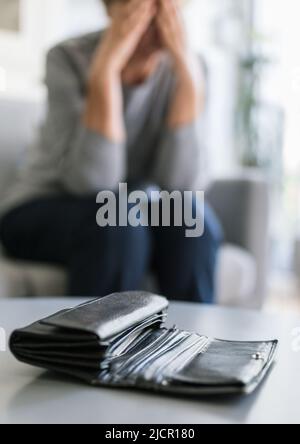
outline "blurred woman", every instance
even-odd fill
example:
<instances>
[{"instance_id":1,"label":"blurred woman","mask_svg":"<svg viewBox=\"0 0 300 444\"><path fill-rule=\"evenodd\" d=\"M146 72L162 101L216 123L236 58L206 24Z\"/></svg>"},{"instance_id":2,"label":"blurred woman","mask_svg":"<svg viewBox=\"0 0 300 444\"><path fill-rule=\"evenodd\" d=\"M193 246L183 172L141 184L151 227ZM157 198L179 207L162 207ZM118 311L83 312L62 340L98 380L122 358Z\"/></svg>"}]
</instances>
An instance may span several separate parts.
<instances>
[{"instance_id":1,"label":"blurred woman","mask_svg":"<svg viewBox=\"0 0 300 444\"><path fill-rule=\"evenodd\" d=\"M126 182L133 188L141 189L147 183L165 190L193 190L204 178L205 168L202 135L199 129L205 103L205 85L202 65L188 47L179 3L174 0L104 0L112 23L106 30L64 42L50 51L47 60L48 113L39 142L17 186L4 205L0 229L0 238L10 256L21 260L63 265L67 270L69 278L68 294L72 296L101 296L112 292L139 289L146 274L151 270L155 273L161 292L170 298L191 301L212 302L214 295L214 273L221 232L218 222L210 209L206 208L204 236L194 239L185 238L185 227L98 227L96 223L96 194L102 190L117 190L119 183Z\"/></svg>"}]
</instances>

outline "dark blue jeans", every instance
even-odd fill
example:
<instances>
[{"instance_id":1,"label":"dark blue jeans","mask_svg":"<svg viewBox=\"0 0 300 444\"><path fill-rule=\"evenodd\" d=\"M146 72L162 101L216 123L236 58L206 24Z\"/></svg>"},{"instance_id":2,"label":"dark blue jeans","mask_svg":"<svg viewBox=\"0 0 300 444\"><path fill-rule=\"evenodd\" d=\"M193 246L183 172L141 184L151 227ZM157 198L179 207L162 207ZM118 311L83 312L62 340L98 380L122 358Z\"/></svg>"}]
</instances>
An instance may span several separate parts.
<instances>
[{"instance_id":1,"label":"dark blue jeans","mask_svg":"<svg viewBox=\"0 0 300 444\"><path fill-rule=\"evenodd\" d=\"M214 284L217 253L222 239L222 230L212 210L206 206L205 219L205 231L203 236L198 238L186 238L185 233L186 227L110 227L100 228L96 223L96 213L99 208L94 197L67 196L42 198L20 206L9 213L0 222L0 238L9 256L16 259L47 264L63 265L68 271L69 279L68 295L74 296L100 297L114 292L140 289L146 274L151 270L156 275L160 292L171 300L177 300L212 303L214 299Z\"/></svg>"}]
</instances>

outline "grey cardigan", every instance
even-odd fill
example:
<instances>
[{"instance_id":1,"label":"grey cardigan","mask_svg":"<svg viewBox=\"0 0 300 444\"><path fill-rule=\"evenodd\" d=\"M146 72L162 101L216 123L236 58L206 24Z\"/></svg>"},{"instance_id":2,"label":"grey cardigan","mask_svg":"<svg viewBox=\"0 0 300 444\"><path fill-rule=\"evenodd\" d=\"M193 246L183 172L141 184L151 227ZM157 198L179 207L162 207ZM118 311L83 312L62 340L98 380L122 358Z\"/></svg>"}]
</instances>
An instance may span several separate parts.
<instances>
[{"instance_id":1,"label":"grey cardigan","mask_svg":"<svg viewBox=\"0 0 300 444\"><path fill-rule=\"evenodd\" d=\"M38 142L32 149L26 163L23 167L17 184L2 204L2 211L6 211L28 201L39 197L64 193L79 195L97 193L102 190L115 190L120 182L136 183L143 182L153 183L165 190L190 190L196 187L203 188L207 180L204 176L206 171L202 126L203 115L191 124L171 131L166 125L167 114L176 83L170 61L167 57L149 79L140 86L123 88L124 102L124 116L127 133L126 143L115 143L83 126L82 115L86 94L87 77L90 63L102 34L98 32L63 42L48 52L46 74L46 84L48 91L48 104L47 115Z\"/></svg>"}]
</instances>

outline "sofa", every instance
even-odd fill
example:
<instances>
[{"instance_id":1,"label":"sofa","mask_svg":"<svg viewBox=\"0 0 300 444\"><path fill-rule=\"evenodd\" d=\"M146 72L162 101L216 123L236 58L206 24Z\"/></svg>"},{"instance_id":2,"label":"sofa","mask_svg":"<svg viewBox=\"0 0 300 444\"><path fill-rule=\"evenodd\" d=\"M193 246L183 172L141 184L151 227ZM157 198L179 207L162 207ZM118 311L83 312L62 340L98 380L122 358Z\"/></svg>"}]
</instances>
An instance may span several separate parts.
<instances>
[{"instance_id":1,"label":"sofa","mask_svg":"<svg viewBox=\"0 0 300 444\"><path fill-rule=\"evenodd\" d=\"M216 276L216 298L218 304L241 307L262 308L266 290L266 275L268 243L268 220L269 208L268 185L265 179L257 174L243 172L232 177L215 180L206 192L206 198L218 215L223 225L225 236L224 243L219 254ZM0 199L14 185L19 167L28 147L32 142L43 118L44 110L43 100L33 100L29 98L17 99L0 97ZM7 258L0 245L0 298L11 297L27 297L62 296L66 295L66 284L67 278L65 270L54 266L32 263L25 263Z\"/></svg>"}]
</instances>

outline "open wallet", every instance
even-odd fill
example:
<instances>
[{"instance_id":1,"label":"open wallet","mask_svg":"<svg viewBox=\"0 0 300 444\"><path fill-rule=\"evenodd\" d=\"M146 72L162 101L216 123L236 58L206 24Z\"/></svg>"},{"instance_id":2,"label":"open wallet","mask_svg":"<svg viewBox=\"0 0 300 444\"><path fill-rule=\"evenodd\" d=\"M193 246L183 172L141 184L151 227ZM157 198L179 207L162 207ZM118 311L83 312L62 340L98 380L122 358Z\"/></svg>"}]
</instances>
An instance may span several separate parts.
<instances>
[{"instance_id":1,"label":"open wallet","mask_svg":"<svg viewBox=\"0 0 300 444\"><path fill-rule=\"evenodd\" d=\"M170 329L165 327L168 305L168 300L161 296L143 292L126 292L113 294L58 313L24 328L13 332L10 339L10 348L15 357L22 362L75 377L95 386L136 388L187 395L235 393L249 394L259 385L273 362L278 341L252 342L234 342L217 340L192 332L184 331L174 327Z\"/></svg>"}]
</instances>

